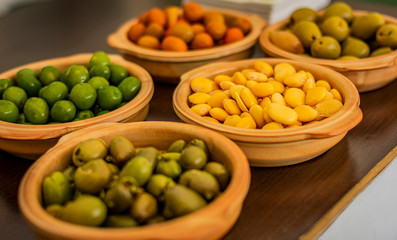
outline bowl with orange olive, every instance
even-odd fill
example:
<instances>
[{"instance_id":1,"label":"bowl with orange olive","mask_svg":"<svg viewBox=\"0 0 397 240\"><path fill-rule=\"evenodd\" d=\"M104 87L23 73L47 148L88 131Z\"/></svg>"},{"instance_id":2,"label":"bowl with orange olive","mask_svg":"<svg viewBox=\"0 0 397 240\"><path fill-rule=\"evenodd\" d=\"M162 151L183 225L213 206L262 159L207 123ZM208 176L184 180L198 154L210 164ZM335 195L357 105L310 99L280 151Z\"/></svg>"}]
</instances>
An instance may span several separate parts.
<instances>
[{"instance_id":1,"label":"bowl with orange olive","mask_svg":"<svg viewBox=\"0 0 397 240\"><path fill-rule=\"evenodd\" d=\"M205 8L194 2L189 2L180 7L170 6L163 9L153 8L124 23L113 33L108 36L107 42L113 48L123 53L125 58L142 66L152 75L155 81L171 83L177 83L181 74L193 68L215 61L239 60L250 57L255 44L266 23L262 18L254 14L250 14L219 8Z\"/></svg>"}]
</instances>

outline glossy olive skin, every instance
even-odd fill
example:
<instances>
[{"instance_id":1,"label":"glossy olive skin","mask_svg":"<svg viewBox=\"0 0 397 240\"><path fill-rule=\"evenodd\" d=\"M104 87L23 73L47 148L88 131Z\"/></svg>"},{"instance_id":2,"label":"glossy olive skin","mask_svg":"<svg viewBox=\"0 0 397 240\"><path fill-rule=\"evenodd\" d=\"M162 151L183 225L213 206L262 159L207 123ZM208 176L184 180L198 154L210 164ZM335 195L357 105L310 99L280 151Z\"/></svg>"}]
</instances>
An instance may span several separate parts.
<instances>
[{"instance_id":1,"label":"glossy olive skin","mask_svg":"<svg viewBox=\"0 0 397 240\"><path fill-rule=\"evenodd\" d=\"M104 201L110 212L115 213L120 213L130 208L131 204L132 204L134 199L131 191L128 185L127 184L119 183L115 183L106 193L104 199Z\"/></svg>"},{"instance_id":2,"label":"glossy olive skin","mask_svg":"<svg viewBox=\"0 0 397 240\"><path fill-rule=\"evenodd\" d=\"M96 138L94 139L89 139L82 142L78 144L75 148L73 152L72 158L74 165L78 166L82 166L83 165L87 162L94 159L103 159L106 157L107 151L107 145L102 139Z\"/></svg>"},{"instance_id":3,"label":"glossy olive skin","mask_svg":"<svg viewBox=\"0 0 397 240\"><path fill-rule=\"evenodd\" d=\"M69 181L65 175L61 172L56 171L52 174L44 179L42 187L43 195L43 200L46 206L57 204L61 205L70 200L72 195L72 189Z\"/></svg>"},{"instance_id":4,"label":"glossy olive skin","mask_svg":"<svg viewBox=\"0 0 397 240\"><path fill-rule=\"evenodd\" d=\"M129 176L131 176L135 178L138 182L140 186L141 186L145 185L147 181L148 181L152 174L152 167L148 159L142 156L135 156L135 157L128 161L122 169L120 173L120 177Z\"/></svg>"},{"instance_id":5,"label":"glossy olive skin","mask_svg":"<svg viewBox=\"0 0 397 240\"><path fill-rule=\"evenodd\" d=\"M133 218L138 220L138 222L143 222L154 216L157 212L158 207L157 203L156 198L149 193L145 192L144 192L137 195L134 202L133 202L130 213Z\"/></svg>"},{"instance_id":6,"label":"glossy olive skin","mask_svg":"<svg viewBox=\"0 0 397 240\"><path fill-rule=\"evenodd\" d=\"M157 163L157 160L160 154L159 150L153 147L144 147L139 150L137 154L138 156L142 156L146 157L149 161L153 169L154 169Z\"/></svg>"},{"instance_id":7,"label":"glossy olive skin","mask_svg":"<svg viewBox=\"0 0 397 240\"><path fill-rule=\"evenodd\" d=\"M162 174L153 174L149 180L146 187L147 191L153 195L154 196L160 199L164 199L162 197L169 186L170 187L171 187L175 185L175 183L173 179Z\"/></svg>"},{"instance_id":8,"label":"glossy olive skin","mask_svg":"<svg viewBox=\"0 0 397 240\"><path fill-rule=\"evenodd\" d=\"M106 219L107 214L107 210L106 206L100 198L91 195L87 195L83 194L76 199L67 203L61 211L60 218L65 221L82 225L91 226L99 226L103 224Z\"/></svg>"},{"instance_id":9,"label":"glossy olive skin","mask_svg":"<svg viewBox=\"0 0 397 240\"><path fill-rule=\"evenodd\" d=\"M96 159L88 162L82 166L77 169L74 176L74 180L77 189L81 190L83 192L93 194L97 194L111 181L112 175L112 171L106 162L102 159Z\"/></svg>"},{"instance_id":10,"label":"glossy olive skin","mask_svg":"<svg viewBox=\"0 0 397 240\"><path fill-rule=\"evenodd\" d=\"M191 146L188 146L182 151L180 159L180 163L182 167L184 170L193 169L202 169L205 165L206 164L208 159L207 155L202 148L193 145L189 145Z\"/></svg>"},{"instance_id":11,"label":"glossy olive skin","mask_svg":"<svg viewBox=\"0 0 397 240\"><path fill-rule=\"evenodd\" d=\"M136 154L134 145L126 138L121 136L115 136L109 143L109 151L111 158L110 156L110 161L116 164L117 165L123 165L129 160Z\"/></svg>"},{"instance_id":12,"label":"glossy olive skin","mask_svg":"<svg viewBox=\"0 0 397 240\"><path fill-rule=\"evenodd\" d=\"M227 186L230 180L230 176L229 172L224 165L218 162L213 162L208 162L203 170L213 175L218 181L220 188L221 191L223 191Z\"/></svg>"},{"instance_id":13,"label":"glossy olive skin","mask_svg":"<svg viewBox=\"0 0 397 240\"><path fill-rule=\"evenodd\" d=\"M185 186L180 184L175 184L177 185L171 187L166 191L165 198L165 211L169 211L169 213L165 214L169 217L177 217L182 216L195 211L207 205L207 201L197 193L191 189Z\"/></svg>"},{"instance_id":14,"label":"glossy olive skin","mask_svg":"<svg viewBox=\"0 0 397 240\"><path fill-rule=\"evenodd\" d=\"M156 166L155 171L157 173L162 174L169 177L174 179L178 177L182 172L182 168L179 163L175 160L171 159L163 159L159 160Z\"/></svg>"},{"instance_id":15,"label":"glossy olive skin","mask_svg":"<svg viewBox=\"0 0 397 240\"><path fill-rule=\"evenodd\" d=\"M211 174L205 171L195 169L191 169L187 171L186 171L180 176L179 180L179 184L185 185L186 186L192 189L201 195L207 200L211 200L212 199L218 195L220 191L219 186L219 184L215 177Z\"/></svg>"},{"instance_id":16,"label":"glossy olive skin","mask_svg":"<svg viewBox=\"0 0 397 240\"><path fill-rule=\"evenodd\" d=\"M184 149L187 144L185 140L181 139L174 141L169 147L167 151L170 152L180 152Z\"/></svg>"},{"instance_id":17,"label":"glossy olive skin","mask_svg":"<svg viewBox=\"0 0 397 240\"><path fill-rule=\"evenodd\" d=\"M108 216L104 224L104 226L109 227L115 227L120 228L124 227L126 228L131 227L135 227L139 225L139 224L135 219L128 215L111 215L109 216Z\"/></svg>"}]
</instances>

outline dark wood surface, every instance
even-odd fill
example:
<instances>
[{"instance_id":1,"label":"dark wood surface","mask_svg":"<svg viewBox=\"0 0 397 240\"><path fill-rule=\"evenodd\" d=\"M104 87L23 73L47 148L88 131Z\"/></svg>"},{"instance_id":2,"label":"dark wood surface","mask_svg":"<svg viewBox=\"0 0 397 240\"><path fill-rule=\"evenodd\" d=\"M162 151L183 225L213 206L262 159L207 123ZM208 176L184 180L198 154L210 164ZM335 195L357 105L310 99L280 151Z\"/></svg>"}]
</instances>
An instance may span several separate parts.
<instances>
[{"instance_id":1,"label":"dark wood surface","mask_svg":"<svg viewBox=\"0 0 397 240\"><path fill-rule=\"evenodd\" d=\"M371 170L383 158L397 145L397 81L379 90L361 94L361 106L364 116L363 121L346 135L344 139L330 150L313 160L293 166L273 168L252 168L252 183L240 217L225 239L297 239L306 232ZM111 53L117 53L106 44L106 37L126 20L139 15L143 11L155 6L164 7L171 4L179 5L179 1L163 1L119 0L115 1L95 0L57 0L40 2L36 4L18 8L7 14L0 17L0 72L35 61L78 53L102 50ZM20 180L33 161L21 159L0 150L0 239L36 239L34 233L22 217L17 204L17 191ZM179 121L172 108L172 93L175 86L157 83L147 119L154 121ZM367 3L349 2L356 9L378 11L396 17L397 8ZM253 57L265 57L257 45Z\"/></svg>"}]
</instances>

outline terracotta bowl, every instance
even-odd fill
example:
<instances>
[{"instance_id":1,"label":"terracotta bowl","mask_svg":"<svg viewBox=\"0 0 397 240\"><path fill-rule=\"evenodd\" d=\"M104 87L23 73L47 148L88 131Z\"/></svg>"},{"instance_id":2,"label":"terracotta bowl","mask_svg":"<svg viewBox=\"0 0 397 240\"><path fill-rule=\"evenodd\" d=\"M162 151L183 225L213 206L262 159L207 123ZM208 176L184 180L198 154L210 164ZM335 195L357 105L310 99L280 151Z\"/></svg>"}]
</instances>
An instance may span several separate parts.
<instances>
[{"instance_id":1,"label":"terracotta bowl","mask_svg":"<svg viewBox=\"0 0 397 240\"><path fill-rule=\"evenodd\" d=\"M284 50L274 45L270 39L270 34L272 31L284 29L288 23L289 19L285 19L267 27L260 36L259 41L262 49L269 57L280 57L298 61L317 64L328 67L341 73L352 81L357 88L359 92L365 92L378 89L386 85L392 81L397 77L397 49L390 53L375 57L370 57L357 60L332 60L308 57L295 54ZM397 19L386 15L383 15L386 22L397 24ZM365 14L369 12L361 11L354 11L353 14L357 16Z\"/></svg>"},{"instance_id":2,"label":"terracotta bowl","mask_svg":"<svg viewBox=\"0 0 397 240\"><path fill-rule=\"evenodd\" d=\"M19 186L18 199L19 206L25 218L33 228L39 239L84 239L88 240L105 239L112 239L116 240L125 239L218 239L228 232L237 220L240 214L242 206L250 185L250 168L246 157L239 147L232 141L220 134L201 127L175 122L147 122L123 123L105 123L76 131L62 137L56 145L38 159L25 174ZM183 139L187 141L197 138L204 140L210 149L212 160L224 163L231 174L231 179L228 186L220 196L205 207L193 213L158 224L132 228L98 228L82 226L62 221L53 217L42 208L41 187L44 178L55 171L65 169L70 162L73 149L77 144L83 140L91 138L101 138L108 143L115 136L123 136L129 139L136 147L152 146L165 150L174 140Z\"/></svg>"},{"instance_id":3,"label":"terracotta bowl","mask_svg":"<svg viewBox=\"0 0 397 240\"><path fill-rule=\"evenodd\" d=\"M150 73L155 81L177 84L181 75L189 70L215 61L238 60L248 58L253 54L253 47L266 24L265 20L254 14L248 14L230 10L213 8L205 8L204 11L216 11L224 15L226 19L234 19L238 17L246 17L251 23L252 29L248 35L243 39L230 44L217 46L212 48L197 50L190 50L186 52L180 52L156 50L141 47L135 44L128 39L127 34L130 26L138 22L138 17L124 23L113 33L108 38L108 44L113 48L123 53L125 58L142 66Z\"/></svg>"},{"instance_id":4,"label":"terracotta bowl","mask_svg":"<svg viewBox=\"0 0 397 240\"><path fill-rule=\"evenodd\" d=\"M119 55L108 54L113 64L119 64L125 67L131 75L133 75L140 79L141 83L141 89L137 96L126 105L103 115L88 119L79 121L58 124L36 125L25 125L0 121L0 149L20 157L34 160L50 148L55 145L59 138L65 134L76 130L103 122L128 122L141 121L145 119L149 111L149 103L153 95L154 89L153 81L149 73L141 67L135 64L125 60ZM4 78L13 79L16 73L23 68L31 68L37 71L46 66L51 65L57 67L62 71L75 64L87 65L93 53L85 53L70 56L40 61L18 67L0 74L0 78Z\"/></svg>"},{"instance_id":5,"label":"terracotta bowl","mask_svg":"<svg viewBox=\"0 0 397 240\"><path fill-rule=\"evenodd\" d=\"M362 112L359 106L360 99L358 91L352 83L344 76L331 69L317 65L284 59L270 58L253 59L224 63L217 63L204 66L186 73L181 77L181 81L176 88L173 95L173 106L176 113L181 120L188 123L205 127L221 133L236 142L244 152L249 160L251 166L265 167L290 165L306 161L315 157L323 153L332 147L342 139L347 133L351 129L361 121L362 117ZM263 60L273 66L282 62L289 63L299 70L309 71L317 79L322 79L326 80L335 88L340 92L344 100L344 105L339 112L328 118L312 124L294 128L275 130L243 129L212 122L204 119L188 107L188 97L192 92L190 86L192 79L199 76L213 79L213 77L219 74L223 74L232 75L235 71L239 71L245 68L253 68L253 63L257 60Z\"/></svg>"}]
</instances>

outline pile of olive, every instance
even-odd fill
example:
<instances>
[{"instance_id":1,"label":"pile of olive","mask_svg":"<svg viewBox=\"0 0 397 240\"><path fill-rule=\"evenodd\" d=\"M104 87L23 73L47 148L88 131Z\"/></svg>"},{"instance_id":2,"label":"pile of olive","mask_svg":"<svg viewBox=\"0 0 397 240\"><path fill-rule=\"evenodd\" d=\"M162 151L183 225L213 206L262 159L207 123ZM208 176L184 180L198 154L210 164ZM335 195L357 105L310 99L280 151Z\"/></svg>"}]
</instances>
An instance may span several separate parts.
<instances>
[{"instance_id":1,"label":"pile of olive","mask_svg":"<svg viewBox=\"0 0 397 240\"><path fill-rule=\"evenodd\" d=\"M43 205L50 214L65 221L90 226L125 227L158 223L170 219L188 214L205 206L219 195L228 185L230 176L228 171L223 164L211 160L209 151L205 142L199 139L194 139L188 142L181 140L174 141L169 147L167 151L161 151L151 146L136 149L129 140L121 136L116 136L107 144L100 138L89 139L81 142L74 149L72 156L72 164L62 171L57 171L44 179L42 186Z\"/></svg>"},{"instance_id":2,"label":"pile of olive","mask_svg":"<svg viewBox=\"0 0 397 240\"><path fill-rule=\"evenodd\" d=\"M94 53L89 61L88 66L80 65L72 65L63 72L55 66L45 66L38 72L30 68L24 68L17 72L13 81L9 79L0 79L0 120L14 123L29 124L36 124L59 123L81 120L104 114L121 106L134 98L139 92L141 85L140 80L134 76L130 76L126 68L117 64L112 64L106 53L100 51Z\"/></svg>"},{"instance_id":3,"label":"pile of olive","mask_svg":"<svg viewBox=\"0 0 397 240\"><path fill-rule=\"evenodd\" d=\"M397 25L395 24L386 22L382 14L375 12L371 12L360 15L353 15L353 10L349 5L343 2L335 2L326 8L322 15L309 8L301 8L294 11L290 16L289 22L286 29L274 31L270 35L270 39L274 44L283 49L297 54L308 55L318 58L345 60L351 60L377 56L394 51L397 47Z\"/></svg>"}]
</instances>

